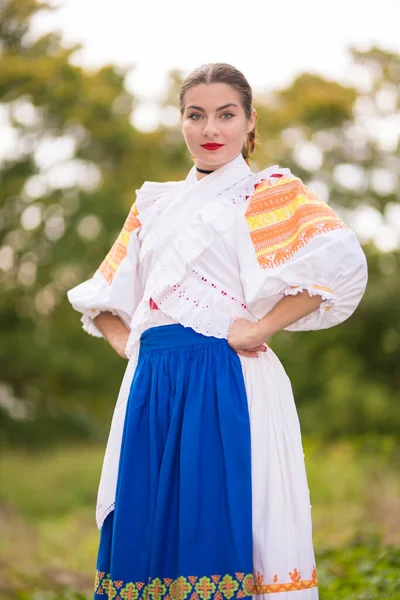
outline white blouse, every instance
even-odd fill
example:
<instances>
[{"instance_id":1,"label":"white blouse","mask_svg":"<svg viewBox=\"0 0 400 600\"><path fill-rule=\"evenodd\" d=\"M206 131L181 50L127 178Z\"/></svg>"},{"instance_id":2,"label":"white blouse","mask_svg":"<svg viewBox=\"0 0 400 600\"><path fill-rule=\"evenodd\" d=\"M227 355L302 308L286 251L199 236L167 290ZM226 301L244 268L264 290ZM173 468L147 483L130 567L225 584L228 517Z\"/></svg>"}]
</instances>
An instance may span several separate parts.
<instances>
[{"instance_id":1,"label":"white blouse","mask_svg":"<svg viewBox=\"0 0 400 600\"><path fill-rule=\"evenodd\" d=\"M274 166L254 174L240 155L230 163L202 180L197 180L194 166L185 181L164 183L146 182L137 192L137 198L118 238L103 263L91 278L68 292L68 298L75 309L82 313L83 328L90 334L103 337L92 319L102 311L109 311L119 316L131 331L126 351L129 358L143 330L154 325L179 322L205 335L226 338L231 324L239 317L255 321L262 318L285 295L294 295L306 289L310 295L320 295L323 301L317 310L287 327L288 330L326 329L347 319L358 305L366 287L367 267L365 256L354 232L346 226L332 210L286 169Z\"/></svg>"}]
</instances>

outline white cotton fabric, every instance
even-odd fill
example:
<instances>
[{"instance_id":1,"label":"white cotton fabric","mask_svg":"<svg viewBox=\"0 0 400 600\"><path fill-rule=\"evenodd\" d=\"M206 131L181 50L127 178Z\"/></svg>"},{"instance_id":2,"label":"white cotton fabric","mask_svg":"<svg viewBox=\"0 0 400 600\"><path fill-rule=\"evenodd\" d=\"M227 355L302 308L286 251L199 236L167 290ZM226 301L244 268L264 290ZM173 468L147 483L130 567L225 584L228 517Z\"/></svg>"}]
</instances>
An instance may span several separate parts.
<instances>
[{"instance_id":1,"label":"white cotton fabric","mask_svg":"<svg viewBox=\"0 0 400 600\"><path fill-rule=\"evenodd\" d=\"M274 174L293 177L289 170L275 166L253 174L240 154L230 163L198 182L194 166L185 181L164 183L146 182L137 193L136 205L141 226L132 232L127 252L111 284L107 283L98 270L92 278L69 291L68 296L74 308L81 312L85 331L101 337L92 319L102 310L109 310L120 316L131 330L126 350L129 360L119 393L108 440L99 487L96 516L99 529L114 505L120 449L128 394L137 363L140 334L149 327L170 323L180 323L203 334L227 339L230 326L236 318L244 318L254 322L263 317L285 295L307 290L311 295L320 294L324 300L316 311L286 328L290 330L323 329L344 321L354 312L365 290L367 279L366 259L353 231L345 229L318 236L283 265L272 269L260 269L250 237L245 211L256 184ZM296 568L304 579L310 579L315 562L313 549L310 503L299 422L289 379L274 351L270 348L256 359L240 357L249 405L252 447L254 572L264 573L265 583L290 581L288 574ZM318 598L317 587L296 592L296 599L311 600ZM283 600L293 597L293 592L268 593L268 598L276 596ZM157 304L160 310L150 309L150 298ZM318 290L315 285L329 288L331 292Z\"/></svg>"},{"instance_id":2,"label":"white cotton fabric","mask_svg":"<svg viewBox=\"0 0 400 600\"><path fill-rule=\"evenodd\" d=\"M249 409L251 433L253 537L253 574L262 573L266 582L272 583L276 574L280 583L290 581L288 574L296 567L304 579L310 579L315 560L313 548L310 494L307 481L299 422L290 381L280 361L271 348L265 353L260 353L257 360L240 356L245 382ZM268 598L287 600L291 597L312 600L319 598L315 587L310 589L288 592L269 593ZM263 597L257 594L253 597Z\"/></svg>"}]
</instances>

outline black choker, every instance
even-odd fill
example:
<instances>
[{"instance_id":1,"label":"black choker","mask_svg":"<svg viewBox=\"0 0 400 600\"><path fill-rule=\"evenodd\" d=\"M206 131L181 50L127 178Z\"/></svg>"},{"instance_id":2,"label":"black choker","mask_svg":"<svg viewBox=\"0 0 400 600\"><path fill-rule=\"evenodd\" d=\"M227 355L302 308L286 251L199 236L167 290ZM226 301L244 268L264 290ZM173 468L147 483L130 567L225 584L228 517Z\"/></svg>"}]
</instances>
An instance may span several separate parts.
<instances>
[{"instance_id":1,"label":"black choker","mask_svg":"<svg viewBox=\"0 0 400 600\"><path fill-rule=\"evenodd\" d=\"M201 173L206 174L210 174L214 172L215 171L205 170L201 169L196 166L196 170Z\"/></svg>"}]
</instances>

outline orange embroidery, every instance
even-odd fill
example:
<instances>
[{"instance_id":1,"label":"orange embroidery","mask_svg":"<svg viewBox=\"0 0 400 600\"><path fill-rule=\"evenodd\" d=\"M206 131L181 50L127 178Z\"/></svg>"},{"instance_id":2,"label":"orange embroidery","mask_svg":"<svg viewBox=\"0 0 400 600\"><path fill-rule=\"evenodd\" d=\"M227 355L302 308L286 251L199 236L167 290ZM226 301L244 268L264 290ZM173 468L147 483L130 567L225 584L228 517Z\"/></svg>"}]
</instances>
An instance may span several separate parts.
<instances>
[{"instance_id":1,"label":"orange embroidery","mask_svg":"<svg viewBox=\"0 0 400 600\"><path fill-rule=\"evenodd\" d=\"M290 577L292 581L297 582L299 582L301 578L301 576L297 569L295 568L293 572L289 572Z\"/></svg>"},{"instance_id":2,"label":"orange embroidery","mask_svg":"<svg viewBox=\"0 0 400 600\"><path fill-rule=\"evenodd\" d=\"M130 211L121 231L113 245L98 269L107 282L111 283L120 264L126 255L131 233L141 225L138 215L138 210L134 204Z\"/></svg>"},{"instance_id":3,"label":"orange embroidery","mask_svg":"<svg viewBox=\"0 0 400 600\"><path fill-rule=\"evenodd\" d=\"M97 572L95 584L95 594L107 595L109 600L115 599L117 595L124 600L153 600L231 600L235 598L245 598L252 595L301 590L313 588L318 586L316 566L312 570L311 579L302 579L300 571L296 568L288 573L290 581L279 583L277 573L273 577L273 583L265 583L263 574L259 572L255 575L251 574L235 573L234 577L229 574L198 577L199 576L181 576L176 579L163 578L163 583L160 578L153 579L149 577L147 585L142 582L134 582L112 581L105 572Z\"/></svg>"},{"instance_id":4,"label":"orange embroidery","mask_svg":"<svg viewBox=\"0 0 400 600\"><path fill-rule=\"evenodd\" d=\"M329 293L334 294L333 290L332 290L329 288L322 286L314 284L313 285L312 287L318 289L329 292Z\"/></svg>"},{"instance_id":5,"label":"orange embroidery","mask_svg":"<svg viewBox=\"0 0 400 600\"><path fill-rule=\"evenodd\" d=\"M338 229L349 229L346 225L326 203L321 200L297 178L293 179L283 177L272 183L268 182L262 183L258 186L250 200L245 216L249 227L251 237L260 267L265 268L277 266L285 262L303 247L314 237Z\"/></svg>"},{"instance_id":6,"label":"orange embroidery","mask_svg":"<svg viewBox=\"0 0 400 600\"><path fill-rule=\"evenodd\" d=\"M318 586L316 567L314 566L312 570L312 578L308 580L301 580L301 572L296 568L291 572L289 572L290 582L282 583L278 583L278 576L275 574L273 578L273 584L263 584L264 576L259 572L255 578L255 583L252 589L252 594L261 594L282 592L289 591L294 591L313 588Z\"/></svg>"}]
</instances>

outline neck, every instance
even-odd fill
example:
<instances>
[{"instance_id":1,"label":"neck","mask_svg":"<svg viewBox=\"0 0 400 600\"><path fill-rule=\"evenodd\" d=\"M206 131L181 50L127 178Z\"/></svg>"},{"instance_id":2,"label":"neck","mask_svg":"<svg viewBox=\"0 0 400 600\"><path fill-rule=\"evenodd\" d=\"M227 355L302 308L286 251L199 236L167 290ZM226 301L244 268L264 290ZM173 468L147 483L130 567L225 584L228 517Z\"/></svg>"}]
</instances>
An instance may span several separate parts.
<instances>
[{"instance_id":1,"label":"neck","mask_svg":"<svg viewBox=\"0 0 400 600\"><path fill-rule=\"evenodd\" d=\"M200 169L200 168L196 166L196 170L200 173L205 174L209 174L213 172L214 172L214 170L210 170Z\"/></svg>"},{"instance_id":2,"label":"neck","mask_svg":"<svg viewBox=\"0 0 400 600\"><path fill-rule=\"evenodd\" d=\"M201 166L199 166L195 163L196 176L199 181L208 175L226 166L230 163L237 161L244 160L241 151L238 155L229 161L216 166L210 169L208 165L204 164L204 165L200 163Z\"/></svg>"}]
</instances>

